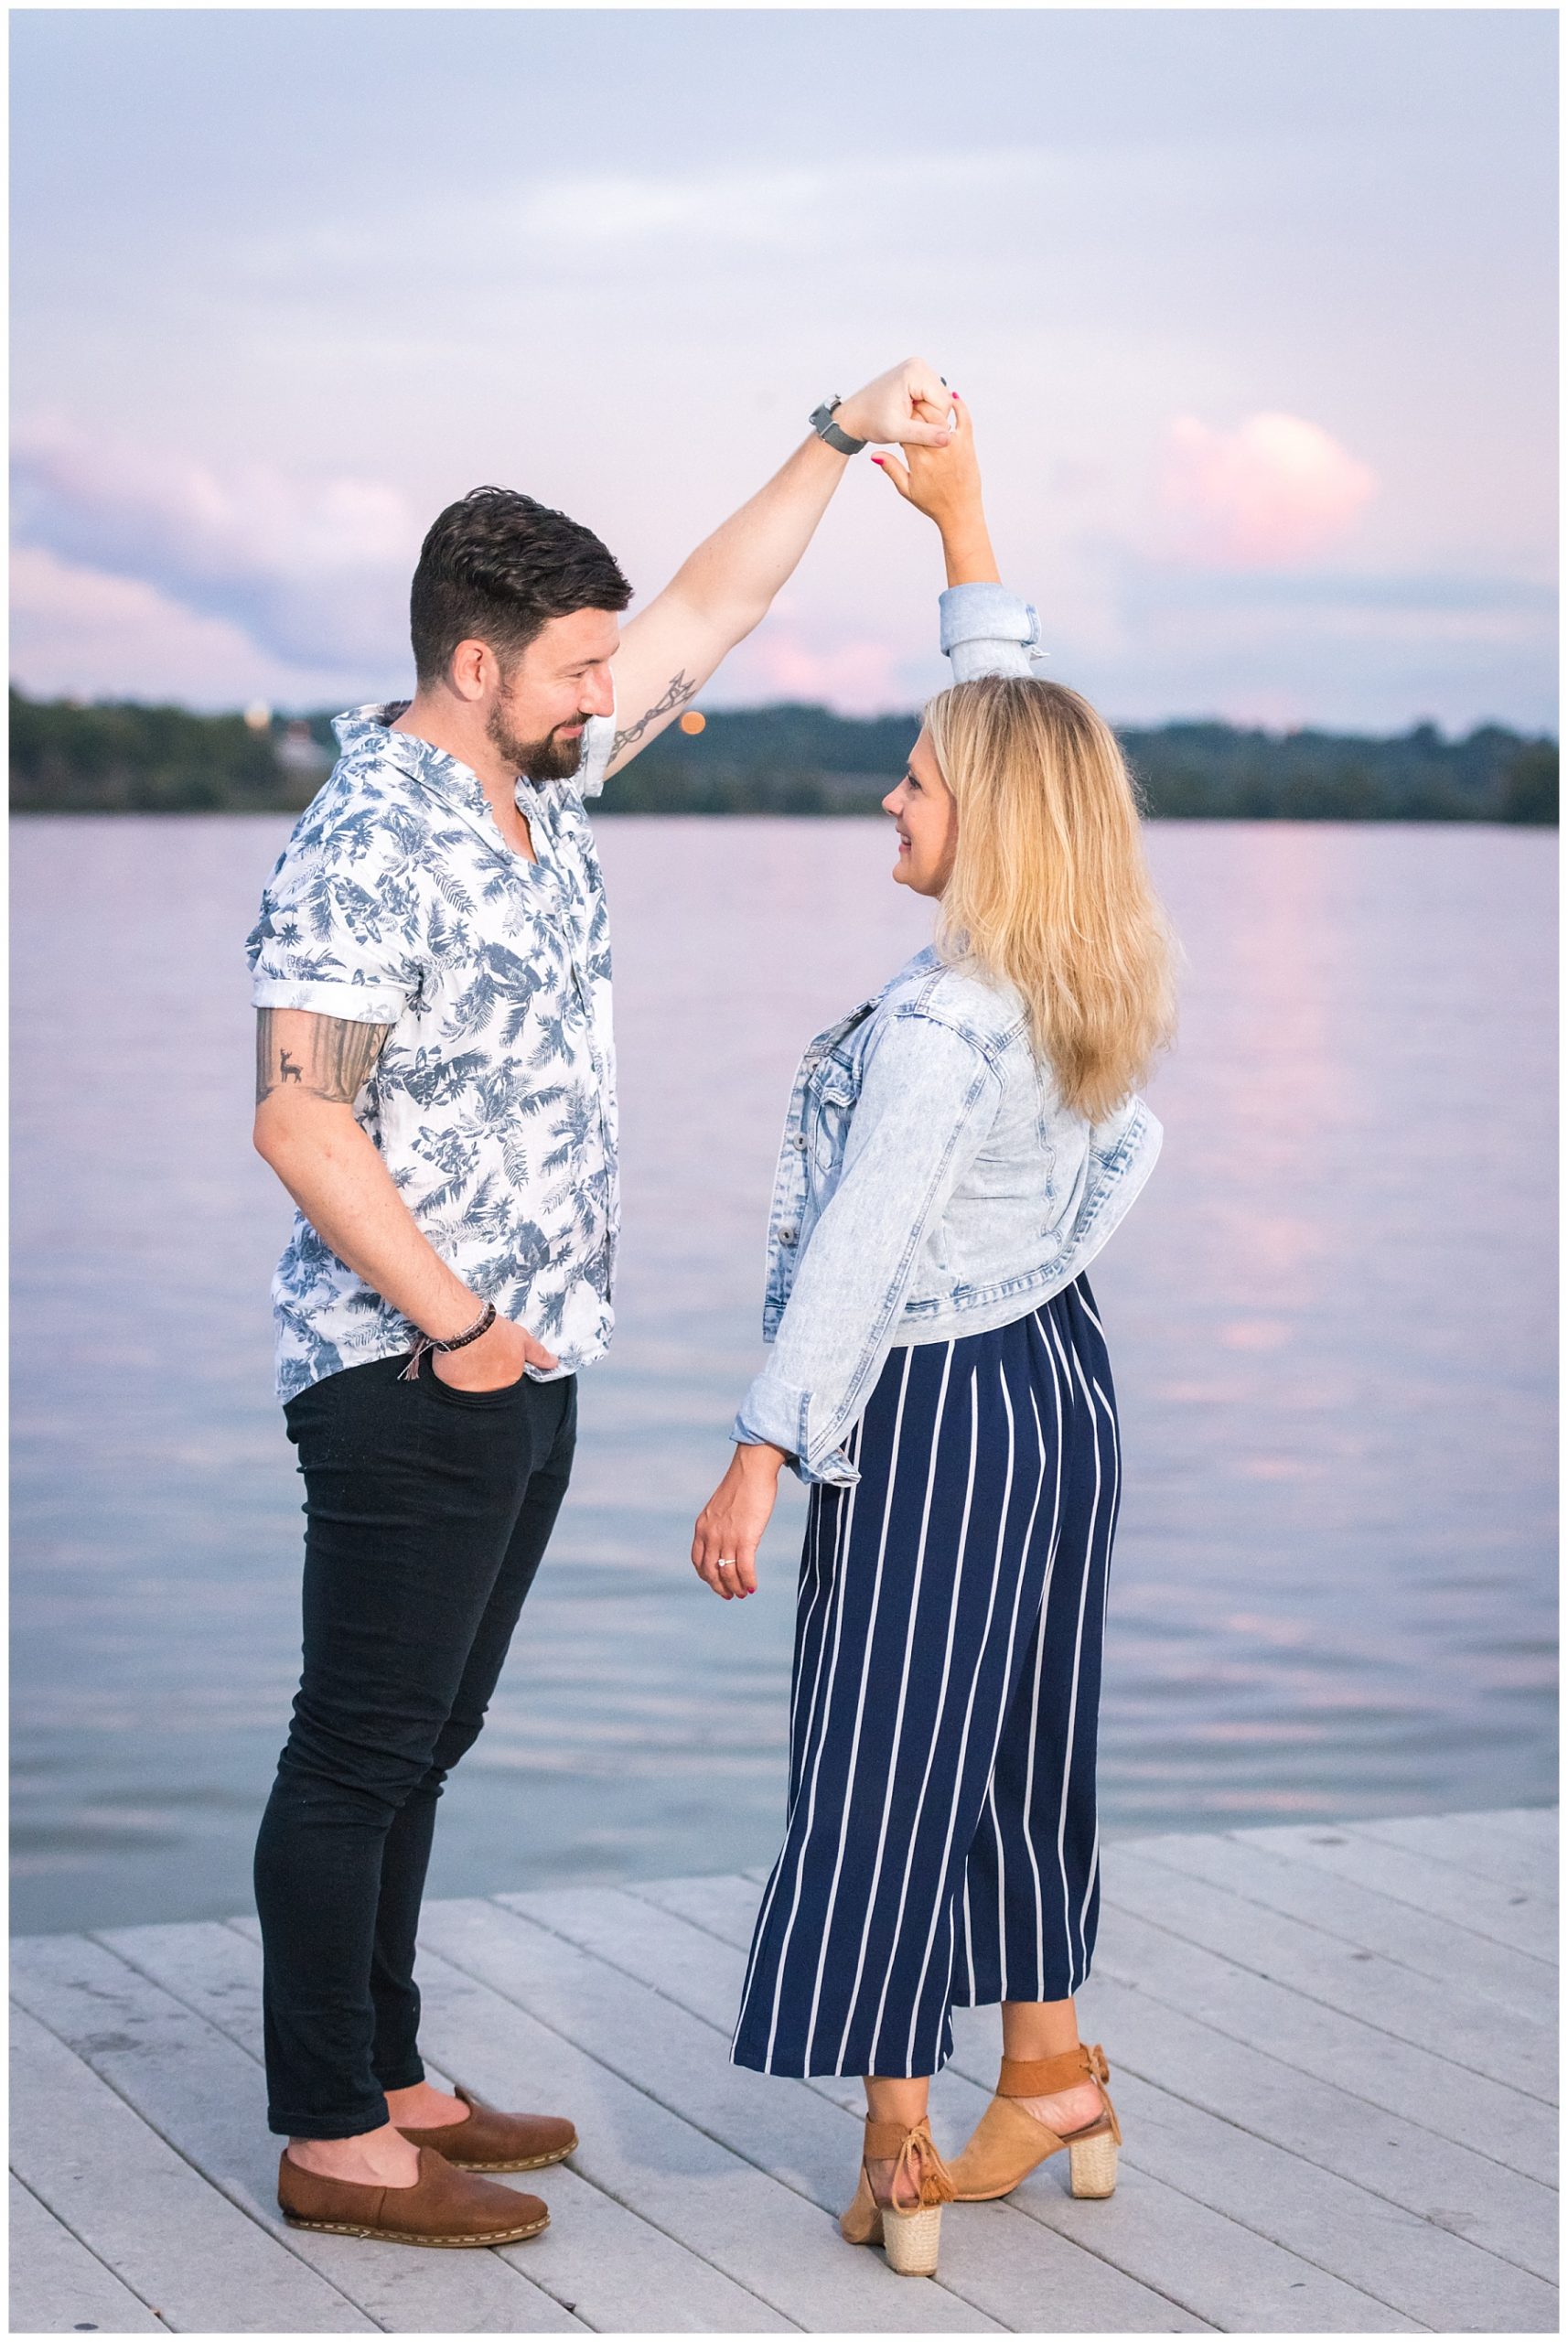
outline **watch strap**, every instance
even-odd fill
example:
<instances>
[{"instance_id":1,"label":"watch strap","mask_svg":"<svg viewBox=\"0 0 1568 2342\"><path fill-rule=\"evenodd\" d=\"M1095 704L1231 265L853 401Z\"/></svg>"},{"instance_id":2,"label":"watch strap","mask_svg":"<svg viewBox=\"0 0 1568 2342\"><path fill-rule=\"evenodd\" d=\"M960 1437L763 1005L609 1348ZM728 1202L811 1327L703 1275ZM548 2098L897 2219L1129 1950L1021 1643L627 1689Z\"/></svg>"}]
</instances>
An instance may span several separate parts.
<instances>
[{"instance_id":1,"label":"watch strap","mask_svg":"<svg viewBox=\"0 0 1568 2342\"><path fill-rule=\"evenodd\" d=\"M833 414L842 402L840 394L834 394L832 399L825 401L813 411L810 418L811 426L830 446L847 456L861 452L870 442L846 434L832 420Z\"/></svg>"}]
</instances>

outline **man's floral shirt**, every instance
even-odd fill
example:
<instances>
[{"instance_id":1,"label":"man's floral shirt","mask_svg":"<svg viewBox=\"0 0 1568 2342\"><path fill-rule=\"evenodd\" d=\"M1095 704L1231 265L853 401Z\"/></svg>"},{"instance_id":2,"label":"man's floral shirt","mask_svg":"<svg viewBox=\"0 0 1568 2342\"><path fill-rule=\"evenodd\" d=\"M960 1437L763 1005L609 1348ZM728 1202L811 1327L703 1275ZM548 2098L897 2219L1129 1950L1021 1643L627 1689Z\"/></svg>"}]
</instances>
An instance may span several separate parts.
<instances>
[{"instance_id":1,"label":"man's floral shirt","mask_svg":"<svg viewBox=\"0 0 1568 2342\"><path fill-rule=\"evenodd\" d=\"M337 719L340 760L295 827L268 883L248 946L254 1004L391 1026L383 1052L353 1108L426 1239L467 1284L556 1353L562 1376L603 1354L610 1341L618 1200L610 957L603 882L583 799L600 789L614 735L614 716L589 718L580 771L572 782L516 784L538 859L532 865L503 841L475 773L443 750L389 727L402 708L362 707ZM332 1252L300 1213L273 1283L279 1396L285 1402L324 1376L410 1349L416 1329Z\"/></svg>"}]
</instances>

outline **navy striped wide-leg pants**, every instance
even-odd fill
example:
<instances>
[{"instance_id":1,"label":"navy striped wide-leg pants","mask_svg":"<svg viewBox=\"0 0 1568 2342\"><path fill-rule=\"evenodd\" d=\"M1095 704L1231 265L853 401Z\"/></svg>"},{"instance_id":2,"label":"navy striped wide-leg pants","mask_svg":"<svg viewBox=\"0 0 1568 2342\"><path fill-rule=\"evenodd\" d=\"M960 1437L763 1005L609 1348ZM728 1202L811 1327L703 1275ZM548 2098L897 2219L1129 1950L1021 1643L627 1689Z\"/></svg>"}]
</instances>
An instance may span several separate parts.
<instances>
[{"instance_id":1,"label":"navy striped wide-leg pants","mask_svg":"<svg viewBox=\"0 0 1568 2342\"><path fill-rule=\"evenodd\" d=\"M1120 1499L1119 1423L1102 1327L1083 1274L1032 1314L992 1333L893 1349L851 1443L856 1486L812 1488L801 1570L794 1656L788 1826L757 1920L732 2056L739 2065L782 2075L930 2076L951 2053L951 2005L1067 1998L1087 1977L1099 1913L1096 1733L1108 1569Z\"/></svg>"}]
</instances>

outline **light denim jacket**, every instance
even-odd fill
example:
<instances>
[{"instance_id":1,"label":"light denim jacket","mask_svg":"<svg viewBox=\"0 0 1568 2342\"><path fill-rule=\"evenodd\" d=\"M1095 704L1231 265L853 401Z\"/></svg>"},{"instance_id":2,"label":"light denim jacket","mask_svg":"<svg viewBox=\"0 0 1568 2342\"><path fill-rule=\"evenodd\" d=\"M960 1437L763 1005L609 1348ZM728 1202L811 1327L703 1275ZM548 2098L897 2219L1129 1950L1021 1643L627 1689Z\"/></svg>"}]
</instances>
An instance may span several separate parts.
<instances>
[{"instance_id":1,"label":"light denim jacket","mask_svg":"<svg viewBox=\"0 0 1568 2342\"><path fill-rule=\"evenodd\" d=\"M1019 994L945 962L928 946L875 994L811 1040L796 1074L779 1157L768 1237L764 1336L773 1351L738 1410L733 1437L783 1447L801 1480L849 1486L859 1477L843 1446L893 1347L983 1333L1027 1315L1072 1281L1112 1235L1153 1169L1164 1133L1144 1101L1133 1095L1107 1120L1091 1124L1061 1103L1049 1070L1036 1061ZM941 597L941 642L958 682L990 673L1027 674L1038 631L1035 611L999 585L950 587Z\"/></svg>"}]
</instances>

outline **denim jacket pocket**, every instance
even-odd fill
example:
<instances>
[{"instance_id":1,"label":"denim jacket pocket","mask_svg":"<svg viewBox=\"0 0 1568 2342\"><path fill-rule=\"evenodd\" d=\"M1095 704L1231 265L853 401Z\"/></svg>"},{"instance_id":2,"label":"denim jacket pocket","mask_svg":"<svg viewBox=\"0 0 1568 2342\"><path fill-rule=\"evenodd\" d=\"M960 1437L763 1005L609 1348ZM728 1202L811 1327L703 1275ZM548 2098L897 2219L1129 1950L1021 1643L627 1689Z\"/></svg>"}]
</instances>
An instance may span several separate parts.
<instances>
[{"instance_id":1,"label":"denim jacket pocket","mask_svg":"<svg viewBox=\"0 0 1568 2342\"><path fill-rule=\"evenodd\" d=\"M835 1053L822 1059L808 1078L805 1104L805 1122L809 1151L817 1170L831 1175L842 1162L859 1087L853 1068Z\"/></svg>"}]
</instances>

